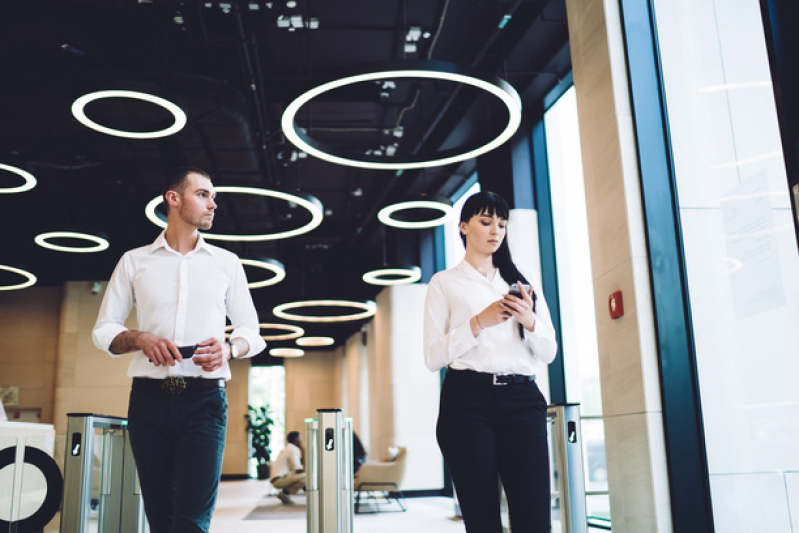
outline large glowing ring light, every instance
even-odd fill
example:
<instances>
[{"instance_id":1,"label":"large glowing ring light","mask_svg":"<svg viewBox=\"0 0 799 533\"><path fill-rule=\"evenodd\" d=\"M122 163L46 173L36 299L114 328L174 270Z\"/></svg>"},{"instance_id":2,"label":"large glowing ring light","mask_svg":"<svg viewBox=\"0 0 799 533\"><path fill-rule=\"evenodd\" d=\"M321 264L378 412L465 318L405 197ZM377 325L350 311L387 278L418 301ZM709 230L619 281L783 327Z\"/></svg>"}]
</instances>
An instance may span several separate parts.
<instances>
[{"instance_id":1,"label":"large glowing ring light","mask_svg":"<svg viewBox=\"0 0 799 533\"><path fill-rule=\"evenodd\" d=\"M23 192L32 189L36 186L37 182L36 178L29 172L18 167L0 163L0 170L4 170L21 176L25 181L25 183L17 187L5 188L0 188L0 193L7 194Z\"/></svg>"},{"instance_id":2,"label":"large glowing ring light","mask_svg":"<svg viewBox=\"0 0 799 533\"><path fill-rule=\"evenodd\" d=\"M295 325L267 323L258 324L260 329L276 329L290 332L285 334L269 335L262 336L263 339L267 341L275 341L296 339L302 337L305 333L303 328ZM234 327L231 325L225 327L225 332L233 332ZM225 334L227 338L231 335Z\"/></svg>"},{"instance_id":3,"label":"large glowing ring light","mask_svg":"<svg viewBox=\"0 0 799 533\"><path fill-rule=\"evenodd\" d=\"M322 336L320 337L305 337L299 338L295 341L297 345L305 347L312 347L329 346L334 344L335 340L331 337Z\"/></svg>"},{"instance_id":4,"label":"large glowing ring light","mask_svg":"<svg viewBox=\"0 0 799 533\"><path fill-rule=\"evenodd\" d=\"M452 205L438 201L430 200L414 200L412 201L399 202L385 207L379 211L378 218L383 224L394 227L408 229L416 229L433 227L441 225L445 223L455 215L455 210ZM441 211L442 215L437 218L425 221L402 221L391 217L395 212L409 209L435 209Z\"/></svg>"},{"instance_id":5,"label":"large glowing ring light","mask_svg":"<svg viewBox=\"0 0 799 533\"><path fill-rule=\"evenodd\" d=\"M240 262L244 265L259 268L270 271L275 275L262 281L248 283L248 288L252 289L275 285L284 279L286 275L286 271L283 264L275 260L270 259L268 260L240 259Z\"/></svg>"},{"instance_id":6,"label":"large glowing ring light","mask_svg":"<svg viewBox=\"0 0 799 533\"><path fill-rule=\"evenodd\" d=\"M37 280L36 276L24 270L9 266L4 265L0 265L0 270L8 271L22 276L28 278L25 282L15 285L10 285L0 286L0 290L13 290L22 289L31 286L35 284Z\"/></svg>"},{"instance_id":7,"label":"large glowing ring light","mask_svg":"<svg viewBox=\"0 0 799 533\"><path fill-rule=\"evenodd\" d=\"M385 286L407 284L413 283L421 279L421 269L415 265L411 267L393 268L386 268L373 270L365 273L362 278L364 282L374 285L381 285Z\"/></svg>"},{"instance_id":8,"label":"large glowing ring light","mask_svg":"<svg viewBox=\"0 0 799 533\"><path fill-rule=\"evenodd\" d=\"M276 357L301 357L305 354L304 350L296 348L274 348L269 350L269 354Z\"/></svg>"},{"instance_id":9,"label":"large glowing ring light","mask_svg":"<svg viewBox=\"0 0 799 533\"><path fill-rule=\"evenodd\" d=\"M475 158L496 148L511 138L518 128L522 118L520 97L514 88L508 83L500 78L483 74L448 62L419 60L421 61L391 62L381 64L379 70L345 77L322 84L302 94L286 107L281 120L281 126L285 136L299 149L320 159L333 163L361 168L380 169L413 169L440 166ZM479 88L499 98L506 105L509 115L508 124L497 137L482 146L466 152L436 159L412 161L389 161L373 156L369 158L357 159L335 153L332 148L313 139L297 126L295 118L301 107L313 99L331 90L361 82L394 79L399 78L422 78L451 81Z\"/></svg>"},{"instance_id":10,"label":"large glowing ring light","mask_svg":"<svg viewBox=\"0 0 799 533\"><path fill-rule=\"evenodd\" d=\"M305 322L315 322L324 323L353 321L368 318L376 314L377 307L374 301L359 302L357 301L333 300L308 300L310 301L291 302L278 305L273 310L274 315L284 319ZM300 315L286 312L287 309L302 308L308 307L346 307L364 310L360 313L354 313L349 315L327 316L318 316Z\"/></svg>"},{"instance_id":11,"label":"large glowing ring light","mask_svg":"<svg viewBox=\"0 0 799 533\"><path fill-rule=\"evenodd\" d=\"M281 239L293 237L309 232L320 225L324 217L322 205L315 197L309 195L303 196L268 189L234 186L220 186L215 188L215 192L250 194L276 198L295 203L309 211L312 218L305 226L287 231L269 234L243 235L234 235L216 234L201 232L205 239L238 242L250 242ZM159 227L166 228L167 222L161 219L156 212L156 208L164 201L161 195L150 201L145 208L145 213L148 219Z\"/></svg>"},{"instance_id":12,"label":"large glowing ring light","mask_svg":"<svg viewBox=\"0 0 799 533\"><path fill-rule=\"evenodd\" d=\"M187 116L183 109L174 103L164 98L143 92L127 90L103 90L86 94L75 100L72 105L72 112L76 119L87 127L106 134L121 137L137 139L147 139L165 137L179 132L187 124ZM85 113L85 107L91 102L107 98L130 98L149 102L161 106L174 115L174 124L162 130L149 132L135 132L113 129L99 124L89 119Z\"/></svg>"},{"instance_id":13,"label":"large glowing ring light","mask_svg":"<svg viewBox=\"0 0 799 533\"><path fill-rule=\"evenodd\" d=\"M88 253L99 252L105 250L109 247L109 242L104 238L97 236L88 234L73 232L48 232L36 236L34 240L38 245L51 250L76 253ZM50 239L57 239L63 238L84 240L94 242L95 246L79 247L57 245L47 241Z\"/></svg>"}]
</instances>

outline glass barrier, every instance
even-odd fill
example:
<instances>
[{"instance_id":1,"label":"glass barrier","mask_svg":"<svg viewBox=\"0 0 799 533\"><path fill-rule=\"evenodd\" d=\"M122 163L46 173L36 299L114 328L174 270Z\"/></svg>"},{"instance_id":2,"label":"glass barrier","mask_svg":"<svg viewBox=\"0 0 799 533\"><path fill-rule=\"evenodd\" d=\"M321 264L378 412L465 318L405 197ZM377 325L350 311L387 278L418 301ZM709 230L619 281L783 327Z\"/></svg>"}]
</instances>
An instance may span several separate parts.
<instances>
[{"instance_id":1,"label":"glass barrier","mask_svg":"<svg viewBox=\"0 0 799 533\"><path fill-rule=\"evenodd\" d=\"M12 514L14 503L14 498L13 498L16 480L16 448L19 440L16 437L0 435L0 533L9 533L12 520Z\"/></svg>"}]
</instances>

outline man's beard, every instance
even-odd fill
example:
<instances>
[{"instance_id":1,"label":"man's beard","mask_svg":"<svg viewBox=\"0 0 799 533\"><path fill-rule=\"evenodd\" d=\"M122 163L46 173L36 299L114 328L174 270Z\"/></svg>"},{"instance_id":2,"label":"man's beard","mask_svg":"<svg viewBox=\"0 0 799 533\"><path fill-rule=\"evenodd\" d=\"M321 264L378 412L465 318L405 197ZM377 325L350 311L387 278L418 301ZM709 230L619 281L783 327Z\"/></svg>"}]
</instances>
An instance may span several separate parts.
<instances>
[{"instance_id":1,"label":"man's beard","mask_svg":"<svg viewBox=\"0 0 799 533\"><path fill-rule=\"evenodd\" d=\"M179 214L183 221L195 227L200 230L207 230L211 228L213 223L213 217L207 218L202 214L191 216L186 213L184 209L180 209Z\"/></svg>"}]
</instances>

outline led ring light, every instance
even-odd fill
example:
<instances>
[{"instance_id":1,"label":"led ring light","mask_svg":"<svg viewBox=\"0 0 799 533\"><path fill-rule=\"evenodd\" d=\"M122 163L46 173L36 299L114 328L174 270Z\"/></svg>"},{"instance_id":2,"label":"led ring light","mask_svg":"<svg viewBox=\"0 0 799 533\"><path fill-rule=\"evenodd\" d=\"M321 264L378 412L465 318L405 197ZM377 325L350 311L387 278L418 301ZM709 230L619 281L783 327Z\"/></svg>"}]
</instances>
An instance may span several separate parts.
<instances>
[{"instance_id":1,"label":"led ring light","mask_svg":"<svg viewBox=\"0 0 799 533\"><path fill-rule=\"evenodd\" d=\"M268 335L262 336L263 340L272 341L287 340L296 339L302 337L305 333L304 329L298 326L285 324L262 323L258 325L260 329L276 329L291 332L280 335ZM233 332L234 327L231 325L225 327L225 332ZM225 336L229 338L229 333Z\"/></svg>"},{"instance_id":2,"label":"led ring light","mask_svg":"<svg viewBox=\"0 0 799 533\"><path fill-rule=\"evenodd\" d=\"M32 189L36 186L37 182L36 178L30 172L14 166L0 163L0 170L4 170L21 176L25 180L24 184L16 187L6 188L0 188L0 193L7 194L23 192Z\"/></svg>"},{"instance_id":3,"label":"led ring light","mask_svg":"<svg viewBox=\"0 0 799 533\"><path fill-rule=\"evenodd\" d=\"M0 265L0 270L8 271L22 276L27 278L27 281L16 285L10 285L0 286L0 291L5 290L16 290L25 288L31 286L35 284L37 280L36 276L24 270L9 266L4 265Z\"/></svg>"},{"instance_id":4,"label":"led ring light","mask_svg":"<svg viewBox=\"0 0 799 533\"><path fill-rule=\"evenodd\" d=\"M284 279L286 275L286 271L283 264L275 260L270 259L268 260L240 259L240 262L244 265L259 268L270 271L275 274L274 276L258 282L252 282L248 283L248 288L252 289L275 285Z\"/></svg>"},{"instance_id":5,"label":"led ring light","mask_svg":"<svg viewBox=\"0 0 799 533\"><path fill-rule=\"evenodd\" d=\"M93 235L73 232L48 232L36 236L34 240L38 245L51 250L76 253L86 253L99 252L105 250L109 247L109 242L105 239L101 237ZM96 246L82 247L75 247L58 245L48 242L48 239L57 239L64 238L85 240L94 242Z\"/></svg>"},{"instance_id":6,"label":"led ring light","mask_svg":"<svg viewBox=\"0 0 799 533\"><path fill-rule=\"evenodd\" d=\"M297 345L305 347L313 347L328 346L332 345L336 341L331 337L321 336L319 337L305 337L299 338L295 341Z\"/></svg>"},{"instance_id":7,"label":"led ring light","mask_svg":"<svg viewBox=\"0 0 799 533\"><path fill-rule=\"evenodd\" d=\"M378 219L384 224L394 227L408 229L416 229L434 227L446 223L449 219L455 215L455 209L451 204L433 200L412 200L397 203L385 207L378 212ZM437 218L425 221L403 221L391 217L395 212L409 209L433 209L441 211L442 215Z\"/></svg>"},{"instance_id":8,"label":"led ring light","mask_svg":"<svg viewBox=\"0 0 799 533\"><path fill-rule=\"evenodd\" d=\"M508 83L500 78L483 74L448 62L419 60L419 61L381 63L375 71L348 76L322 84L302 94L287 106L281 120L281 126L285 136L299 149L320 159L333 163L361 168L394 170L422 168L440 166L471 159L495 149L513 136L521 122L521 100L515 89ZM320 95L335 89L361 82L399 78L420 78L450 81L479 88L497 97L507 108L509 114L507 126L497 137L480 147L459 154L427 160L395 161L391 162L375 157L355 159L342 153L338 153L332 148L311 138L295 123L295 118L301 107Z\"/></svg>"},{"instance_id":9,"label":"led ring light","mask_svg":"<svg viewBox=\"0 0 799 533\"><path fill-rule=\"evenodd\" d=\"M301 357L305 354L304 350L296 348L274 348L269 351L270 355L278 357Z\"/></svg>"},{"instance_id":10,"label":"led ring light","mask_svg":"<svg viewBox=\"0 0 799 533\"><path fill-rule=\"evenodd\" d=\"M364 274L362 278L364 282L374 285L385 285L383 286L409 284L421 280L421 269L416 266L412 267L396 268L386 268L373 270Z\"/></svg>"},{"instance_id":11,"label":"led ring light","mask_svg":"<svg viewBox=\"0 0 799 533\"><path fill-rule=\"evenodd\" d=\"M155 95L137 91L125 90L102 90L83 95L74 101L72 105L72 112L76 119L87 127L106 134L121 137L137 139L147 139L165 137L179 132L187 124L187 116L181 107L166 99ZM161 106L171 113L174 117L174 124L162 130L149 132L135 132L113 129L99 124L89 119L85 112L85 107L91 102L107 98L127 98L145 101Z\"/></svg>"},{"instance_id":12,"label":"led ring light","mask_svg":"<svg viewBox=\"0 0 799 533\"><path fill-rule=\"evenodd\" d=\"M215 188L216 192L249 194L276 198L295 203L304 208L311 214L312 218L306 225L292 230L269 234L243 235L234 235L216 234L201 232L204 238L211 240L220 240L234 242L250 242L281 239L297 236L311 231L320 225L324 217L321 203L315 197L308 195L301 196L274 190L248 187L232 186L220 186ZM148 219L159 227L166 228L167 223L158 216L156 209L163 201L163 197L159 196L150 201L145 208L145 213Z\"/></svg>"},{"instance_id":13,"label":"led ring light","mask_svg":"<svg viewBox=\"0 0 799 533\"><path fill-rule=\"evenodd\" d=\"M368 318L376 314L377 307L374 301L359 302L355 301L335 300L308 300L310 301L291 302L278 305L273 310L274 315L284 319L305 322L316 322L323 323L353 321ZM329 316L317 316L301 315L285 312L289 309L300 308L305 308L307 307L346 307L358 309L363 309L362 313L354 313L349 315Z\"/></svg>"}]
</instances>

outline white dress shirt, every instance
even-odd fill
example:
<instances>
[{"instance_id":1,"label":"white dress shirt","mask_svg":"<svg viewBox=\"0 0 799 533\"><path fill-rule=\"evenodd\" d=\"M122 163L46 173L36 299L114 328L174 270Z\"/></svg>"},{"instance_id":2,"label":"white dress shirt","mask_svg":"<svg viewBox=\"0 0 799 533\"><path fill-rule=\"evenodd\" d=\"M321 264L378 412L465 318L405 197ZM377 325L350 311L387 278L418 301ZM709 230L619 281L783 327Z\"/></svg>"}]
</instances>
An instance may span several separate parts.
<instances>
[{"instance_id":1,"label":"white dress shirt","mask_svg":"<svg viewBox=\"0 0 799 533\"><path fill-rule=\"evenodd\" d=\"M486 279L468 261L464 260L455 267L435 274L430 281L426 297L424 323L424 351L426 364L429 370L436 371L446 366L460 370L470 370L498 374L513 374L536 375L538 362L549 364L554 360L557 350L557 343L554 329L547 304L536 280L526 272L522 272L533 286L537 299L535 307L535 326L532 332L524 328L524 342L519 335L519 323L513 318L495 326L482 329L476 338L471 332L470 319L507 293L510 287L496 270L493 280Z\"/></svg>"},{"instance_id":2,"label":"white dress shirt","mask_svg":"<svg viewBox=\"0 0 799 533\"><path fill-rule=\"evenodd\" d=\"M230 338L244 338L249 345L249 352L238 357L250 357L261 352L267 345L260 335L257 314L248 287L245 273L238 257L227 250L208 244L200 237L194 249L185 256L170 248L162 232L153 244L125 252L117 265L108 284L93 334L94 345L115 357L122 355L109 352L109 347L118 334L129 330L123 325L134 306L140 330L169 339L179 346L193 345L213 337L224 343L227 316L234 327ZM231 375L227 361L221 368L207 373L189 359L171 366L156 366L140 351L136 351L128 369L128 376L162 379L170 375L230 379Z\"/></svg>"},{"instance_id":3,"label":"white dress shirt","mask_svg":"<svg viewBox=\"0 0 799 533\"><path fill-rule=\"evenodd\" d=\"M298 446L292 443L287 443L286 447L282 450L275 461L271 465L270 474L272 478L285 476L303 468L301 457L301 451Z\"/></svg>"}]
</instances>

